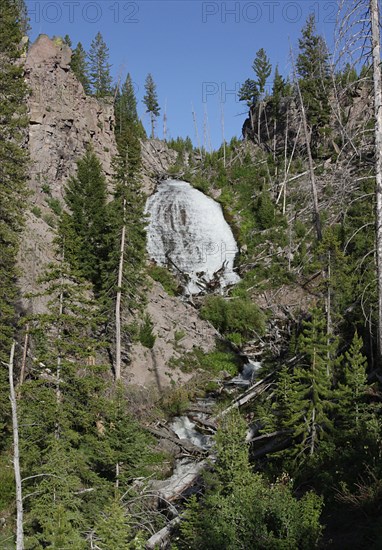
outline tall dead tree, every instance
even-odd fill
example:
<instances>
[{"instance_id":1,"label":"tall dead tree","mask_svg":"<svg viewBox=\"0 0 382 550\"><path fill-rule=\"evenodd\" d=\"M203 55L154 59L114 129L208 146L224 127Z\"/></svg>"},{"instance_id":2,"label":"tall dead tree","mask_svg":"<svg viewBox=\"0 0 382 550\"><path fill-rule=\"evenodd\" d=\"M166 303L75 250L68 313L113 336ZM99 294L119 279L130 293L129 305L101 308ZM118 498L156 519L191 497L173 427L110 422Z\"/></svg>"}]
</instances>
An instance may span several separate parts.
<instances>
[{"instance_id":1,"label":"tall dead tree","mask_svg":"<svg viewBox=\"0 0 382 550\"><path fill-rule=\"evenodd\" d=\"M371 65L373 77L374 151L375 201L376 264L377 278L378 310L377 336L378 340L378 350L380 363L382 358L382 102L380 12L380 0L340 0L338 15L337 41L336 48L338 52L337 64L346 63L356 68L360 63Z\"/></svg>"},{"instance_id":2,"label":"tall dead tree","mask_svg":"<svg viewBox=\"0 0 382 550\"><path fill-rule=\"evenodd\" d=\"M379 354L381 358L382 338L382 93L381 70L381 51L380 28L380 21L378 0L370 0L370 12L373 68L374 96L375 131L375 166L376 188L376 236L377 270L378 302L378 334Z\"/></svg>"},{"instance_id":3,"label":"tall dead tree","mask_svg":"<svg viewBox=\"0 0 382 550\"><path fill-rule=\"evenodd\" d=\"M299 82L296 72L295 63L292 48L290 48L290 52L293 68L294 78L296 85L300 104L301 114L301 118L308 159L308 163L311 187L313 206L313 222L316 232L317 240L322 241L322 231L317 189L314 170L314 164L310 145L311 137L308 127L306 112Z\"/></svg>"},{"instance_id":4,"label":"tall dead tree","mask_svg":"<svg viewBox=\"0 0 382 550\"><path fill-rule=\"evenodd\" d=\"M8 367L9 375L10 398L12 413L13 446L13 463L15 479L16 493L16 510L17 514L16 523L16 550L24 550L23 518L23 510L22 487L19 450L19 434L17 408L17 403L14 384L14 377L13 372L14 362L15 342L13 342L11 349Z\"/></svg>"},{"instance_id":5,"label":"tall dead tree","mask_svg":"<svg viewBox=\"0 0 382 550\"><path fill-rule=\"evenodd\" d=\"M123 271L125 251L126 231L126 197L123 200L123 224L121 233L119 263L118 269L116 302L115 309L115 317L116 335L115 339L116 345L115 372L115 380L118 381L121 377L121 369L122 357L121 348L122 350L121 341L121 316L122 294Z\"/></svg>"}]
</instances>

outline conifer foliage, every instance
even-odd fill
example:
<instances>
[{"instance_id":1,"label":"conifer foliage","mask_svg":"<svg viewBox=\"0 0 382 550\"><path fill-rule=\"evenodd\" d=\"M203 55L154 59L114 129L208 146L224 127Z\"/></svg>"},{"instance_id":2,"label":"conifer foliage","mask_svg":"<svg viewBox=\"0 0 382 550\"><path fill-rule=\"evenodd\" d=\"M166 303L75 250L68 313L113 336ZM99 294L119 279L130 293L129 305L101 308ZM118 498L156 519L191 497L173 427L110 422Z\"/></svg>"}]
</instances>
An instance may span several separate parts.
<instances>
[{"instance_id":1,"label":"conifer foliage","mask_svg":"<svg viewBox=\"0 0 382 550\"><path fill-rule=\"evenodd\" d=\"M19 62L22 51L22 27L24 23L22 15L18 9L19 3L14 0L1 0L0 38L0 71L1 75L0 94L0 251L0 361L7 362L16 319L15 308L18 292L16 285L16 262L20 236L23 225L26 196L26 186L28 167L28 154L26 148L26 129L28 122L26 104L27 89L24 78L23 69ZM8 398L4 396L5 401L0 406L0 427L4 418L4 408L8 409ZM0 368L0 379L3 380L4 369ZM8 385L4 382L1 385L4 390Z\"/></svg>"},{"instance_id":2,"label":"conifer foliage","mask_svg":"<svg viewBox=\"0 0 382 550\"><path fill-rule=\"evenodd\" d=\"M60 231L65 243L66 257L76 272L86 279L92 282L96 290L100 290L101 284L103 263L107 257L106 241L108 230L107 207L107 187L101 164L93 151L89 148L83 158L77 162L77 174L69 179L65 192L65 202L70 212L63 213L60 225Z\"/></svg>"},{"instance_id":3,"label":"conifer foliage","mask_svg":"<svg viewBox=\"0 0 382 550\"><path fill-rule=\"evenodd\" d=\"M317 146L318 136L329 123L330 115L329 95L330 89L330 71L328 51L323 38L317 34L315 17L312 13L308 18L305 26L302 31L302 35L299 41L299 46L300 52L297 58L297 69L300 79L299 83L307 117L307 121L312 130L312 141L313 149Z\"/></svg>"},{"instance_id":4,"label":"conifer foliage","mask_svg":"<svg viewBox=\"0 0 382 550\"><path fill-rule=\"evenodd\" d=\"M88 94L90 93L90 85L88 73L88 68L87 55L80 41L77 45L73 52L70 66L76 77L83 86L85 93Z\"/></svg>"},{"instance_id":5,"label":"conifer foliage","mask_svg":"<svg viewBox=\"0 0 382 550\"><path fill-rule=\"evenodd\" d=\"M112 79L110 71L111 67L109 60L109 50L100 32L98 32L91 45L88 57L89 59L89 76L93 94L97 97L101 98L110 95L112 92Z\"/></svg>"},{"instance_id":6,"label":"conifer foliage","mask_svg":"<svg viewBox=\"0 0 382 550\"><path fill-rule=\"evenodd\" d=\"M293 400L292 407L293 411L290 421L290 426L294 431L294 435L299 442L299 453L308 453L311 457L316 452L320 442L332 427L332 423L330 418L332 377L331 367L329 363L330 349L326 332L326 324L324 318L319 310L313 310L311 320L304 322L304 327L298 342L298 351L303 354L303 358L295 370L293 381Z\"/></svg>"},{"instance_id":7,"label":"conifer foliage","mask_svg":"<svg viewBox=\"0 0 382 550\"><path fill-rule=\"evenodd\" d=\"M156 85L151 74L149 73L146 78L145 85L145 90L146 92L144 96L143 101L146 107L146 112L150 114L151 124L151 138L153 139L155 136L155 122L160 113L160 109L157 96Z\"/></svg>"},{"instance_id":8,"label":"conifer foliage","mask_svg":"<svg viewBox=\"0 0 382 550\"><path fill-rule=\"evenodd\" d=\"M24 79L22 67L17 63L22 53L21 46L22 35L19 23L19 15L16 2L12 0L2 0L2 11L0 45L0 67L1 71L0 108L0 155L1 159L0 170L0 203L1 285L0 299L1 321L1 334L8 333L6 326L13 317L13 303L15 295L14 279L15 275L15 265L20 231L23 224L23 208L25 204L28 155L25 146L25 129L28 124L25 101L27 90Z\"/></svg>"}]
</instances>

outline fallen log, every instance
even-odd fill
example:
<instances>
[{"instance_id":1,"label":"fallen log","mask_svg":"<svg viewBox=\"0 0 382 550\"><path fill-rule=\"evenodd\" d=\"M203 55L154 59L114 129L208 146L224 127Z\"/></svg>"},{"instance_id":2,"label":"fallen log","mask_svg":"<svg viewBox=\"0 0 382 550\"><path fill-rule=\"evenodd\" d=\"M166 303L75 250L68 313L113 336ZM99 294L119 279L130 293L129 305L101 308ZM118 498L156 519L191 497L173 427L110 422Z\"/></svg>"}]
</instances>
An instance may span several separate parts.
<instances>
[{"instance_id":1,"label":"fallen log","mask_svg":"<svg viewBox=\"0 0 382 550\"><path fill-rule=\"evenodd\" d=\"M146 550L151 550L165 548L170 542L170 538L172 533L174 529L180 522L179 516L172 520L164 527L159 531L153 535L152 534L151 538L147 541L145 546Z\"/></svg>"},{"instance_id":2,"label":"fallen log","mask_svg":"<svg viewBox=\"0 0 382 550\"><path fill-rule=\"evenodd\" d=\"M192 414L188 414L188 417L197 425L206 431L210 433L212 433L216 432L217 428L216 424L212 421L208 419L203 419L197 416Z\"/></svg>"},{"instance_id":3,"label":"fallen log","mask_svg":"<svg viewBox=\"0 0 382 550\"><path fill-rule=\"evenodd\" d=\"M168 428L161 428L147 427L146 429L151 433L157 437L168 440L183 449L187 454L196 455L205 455L206 451L198 447L192 443L185 439L180 439L176 434L171 432Z\"/></svg>"},{"instance_id":4,"label":"fallen log","mask_svg":"<svg viewBox=\"0 0 382 550\"><path fill-rule=\"evenodd\" d=\"M158 493L158 497L168 502L172 502L178 499L191 487L195 485L198 480L201 473L209 464L207 460L195 463L193 462L189 464L179 464L171 477L165 480L152 482L150 485L150 489Z\"/></svg>"},{"instance_id":5,"label":"fallen log","mask_svg":"<svg viewBox=\"0 0 382 550\"><path fill-rule=\"evenodd\" d=\"M242 394L238 397L234 399L230 405L213 418L210 421L215 422L220 418L232 410L238 408L247 403L268 389L272 386L273 382L271 381L274 373L272 372L267 376L263 379L258 381Z\"/></svg>"},{"instance_id":6,"label":"fallen log","mask_svg":"<svg viewBox=\"0 0 382 550\"><path fill-rule=\"evenodd\" d=\"M272 439L281 435L285 435L291 433L291 431L289 430L279 430L274 432L263 434L259 436L255 436L248 440L249 443L257 443L262 441L266 441L270 439Z\"/></svg>"},{"instance_id":7,"label":"fallen log","mask_svg":"<svg viewBox=\"0 0 382 550\"><path fill-rule=\"evenodd\" d=\"M285 449L290 446L291 442L291 437L287 437L282 439L274 439L270 441L265 445L260 448L255 450L250 453L252 459L261 458L266 455L270 453L274 453Z\"/></svg>"}]
</instances>

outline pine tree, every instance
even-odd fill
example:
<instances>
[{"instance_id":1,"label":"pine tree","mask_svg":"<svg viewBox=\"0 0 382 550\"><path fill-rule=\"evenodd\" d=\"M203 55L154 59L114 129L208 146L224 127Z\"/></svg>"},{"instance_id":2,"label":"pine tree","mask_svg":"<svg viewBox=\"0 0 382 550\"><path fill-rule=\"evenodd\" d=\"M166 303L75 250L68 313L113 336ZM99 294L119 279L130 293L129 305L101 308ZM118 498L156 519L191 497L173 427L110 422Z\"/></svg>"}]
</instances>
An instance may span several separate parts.
<instances>
[{"instance_id":1,"label":"pine tree","mask_svg":"<svg viewBox=\"0 0 382 550\"><path fill-rule=\"evenodd\" d=\"M76 47L73 52L71 61L70 66L76 77L83 86L85 94L90 94L90 84L89 80L88 71L87 55L80 41Z\"/></svg>"},{"instance_id":2,"label":"pine tree","mask_svg":"<svg viewBox=\"0 0 382 550\"><path fill-rule=\"evenodd\" d=\"M71 48L72 46L72 42L70 36L67 34L66 34L63 39L63 43L69 47Z\"/></svg>"},{"instance_id":3,"label":"pine tree","mask_svg":"<svg viewBox=\"0 0 382 550\"><path fill-rule=\"evenodd\" d=\"M113 548L123 550L128 550L133 547L128 543L131 537L128 521L125 512L119 499L115 499L107 506L95 527L95 531L97 540L97 547L105 550Z\"/></svg>"},{"instance_id":4,"label":"pine tree","mask_svg":"<svg viewBox=\"0 0 382 550\"><path fill-rule=\"evenodd\" d=\"M272 115L275 121L280 122L280 110L281 100L285 95L285 89L286 85L284 80L282 76L279 72L278 66L276 66L275 71L272 92Z\"/></svg>"},{"instance_id":5,"label":"pine tree","mask_svg":"<svg viewBox=\"0 0 382 550\"><path fill-rule=\"evenodd\" d=\"M332 375L330 362L331 347L328 341L326 330L326 322L322 314L318 309L313 309L311 320L303 322L303 331L298 340L298 350L304 357L294 371L293 383L294 400L292 404L293 413L287 424L293 431L297 443L296 453L313 455L318 451L319 441L332 429L332 422L330 416L330 412L333 407L332 400Z\"/></svg>"},{"instance_id":6,"label":"pine tree","mask_svg":"<svg viewBox=\"0 0 382 550\"><path fill-rule=\"evenodd\" d=\"M241 87L238 93L239 101L245 101L249 108L253 107L257 102L259 98L260 93L257 85L255 81L251 79L247 79Z\"/></svg>"},{"instance_id":7,"label":"pine tree","mask_svg":"<svg viewBox=\"0 0 382 550\"><path fill-rule=\"evenodd\" d=\"M111 67L109 60L109 50L100 32L99 31L91 44L88 56L89 60L89 66L90 82L93 94L97 97L101 98L112 94L112 79L110 71Z\"/></svg>"},{"instance_id":8,"label":"pine tree","mask_svg":"<svg viewBox=\"0 0 382 550\"><path fill-rule=\"evenodd\" d=\"M154 81L152 75L149 73L146 78L145 85L145 89L146 93L144 97L143 101L146 107L146 112L150 114L151 122L151 138L154 139L155 135L155 123L156 117L158 117L160 113L160 108L158 102L155 82Z\"/></svg>"},{"instance_id":9,"label":"pine tree","mask_svg":"<svg viewBox=\"0 0 382 550\"><path fill-rule=\"evenodd\" d=\"M105 390L105 366L96 361L104 343L98 334L98 328L102 321L99 310L91 296L89 285L74 276L61 252L58 261L49 267L40 282L43 286L41 294L47 302L45 313L32 315L28 320L35 358L20 392L20 404L23 420L21 436L23 471L27 472L26 489L37 496L28 499L26 513L28 520L28 537L52 544L62 540L67 544L76 541L78 548L86 547L82 535L85 522L81 490L101 483L96 472L90 470L90 461L86 454L92 455L92 442L96 437L96 422L105 409L103 394Z\"/></svg>"},{"instance_id":10,"label":"pine tree","mask_svg":"<svg viewBox=\"0 0 382 550\"><path fill-rule=\"evenodd\" d=\"M317 148L319 136L328 125L330 120L330 112L329 95L331 83L330 82L330 71L327 48L324 40L316 31L315 14L311 14L308 18L305 26L302 31L302 36L299 40L299 46L300 52L297 58L296 64L298 75L300 79L299 83L307 117L307 122L312 131L312 148L314 152Z\"/></svg>"},{"instance_id":11,"label":"pine tree","mask_svg":"<svg viewBox=\"0 0 382 550\"><path fill-rule=\"evenodd\" d=\"M259 96L258 100L257 129L257 138L259 144L261 141L261 118L262 112L264 105L263 101L264 97L266 83L271 73L272 68L269 59L266 54L265 50L262 48L256 53L256 57L253 63L252 67L257 77L256 86L258 90ZM253 125L253 119L252 121L252 127ZM251 118L252 120L252 113Z\"/></svg>"},{"instance_id":12,"label":"pine tree","mask_svg":"<svg viewBox=\"0 0 382 550\"><path fill-rule=\"evenodd\" d=\"M264 49L260 48L256 54L256 57L253 63L253 69L257 77L257 81L256 82L260 95L263 95L265 92L265 86L268 79L271 73L272 67L269 59Z\"/></svg>"},{"instance_id":13,"label":"pine tree","mask_svg":"<svg viewBox=\"0 0 382 550\"><path fill-rule=\"evenodd\" d=\"M23 36L27 36L31 28L30 26L27 6L26 5L25 0L15 0L14 3L16 4L18 15L18 22L20 26L20 29L23 35Z\"/></svg>"},{"instance_id":14,"label":"pine tree","mask_svg":"<svg viewBox=\"0 0 382 550\"><path fill-rule=\"evenodd\" d=\"M133 164L134 151L132 149L139 151L139 160L140 154L139 138L143 138L146 136L141 122L137 113L137 102L134 91L133 82L130 74L128 74L125 82L120 91L117 92L115 104L115 133L117 144L120 148L126 147L126 144L129 144L129 165ZM136 169L140 168L137 164Z\"/></svg>"},{"instance_id":15,"label":"pine tree","mask_svg":"<svg viewBox=\"0 0 382 550\"><path fill-rule=\"evenodd\" d=\"M272 423L274 428L281 430L290 431L290 424L293 414L293 406L295 393L294 384L294 379L293 375L285 364L281 369L278 374L274 397L274 401L272 405Z\"/></svg>"},{"instance_id":16,"label":"pine tree","mask_svg":"<svg viewBox=\"0 0 382 550\"><path fill-rule=\"evenodd\" d=\"M350 348L345 354L345 364L343 382L340 381L337 394L339 399L338 407L339 411L337 417L342 428L348 431L360 430L361 420L365 418L366 408L366 404L364 400L367 386L367 377L366 373L367 359L362 353L363 342L361 337L355 332Z\"/></svg>"},{"instance_id":17,"label":"pine tree","mask_svg":"<svg viewBox=\"0 0 382 550\"><path fill-rule=\"evenodd\" d=\"M145 199L140 187L139 177L141 161L141 154L140 142L133 127L129 126L117 139L119 153L114 160L114 198L108 206L108 215L110 222L110 229L107 246L108 254L103 273L103 296L111 326L115 331L116 352L115 357L115 378L119 379L121 372L121 313L122 309L126 311L139 307L142 297L141 289L144 278L144 271L146 248L146 239L144 213ZM111 310L115 311L114 321L112 315ZM128 342L128 335L125 331L125 337Z\"/></svg>"},{"instance_id":18,"label":"pine tree","mask_svg":"<svg viewBox=\"0 0 382 550\"><path fill-rule=\"evenodd\" d=\"M77 175L70 178L65 190L65 195L64 199L69 211L62 214L60 225L60 232L65 240L65 256L77 273L93 283L96 291L100 291L102 276L102 266L107 257L108 252L106 243L108 234L110 230L107 213L107 187L101 164L93 151L88 149L84 157L77 162Z\"/></svg>"},{"instance_id":19,"label":"pine tree","mask_svg":"<svg viewBox=\"0 0 382 550\"><path fill-rule=\"evenodd\" d=\"M19 61L23 52L21 46L23 35L23 16L18 9L18 3L13 0L2 0L1 5L0 36L0 71L1 75L0 96L0 259L0 360L7 364L16 323L16 302L18 297L16 264L21 232L23 227L26 202L26 185L28 177L28 155L26 147L27 117L26 97L27 91L22 66ZM3 422L9 411L8 395L4 391L8 386L5 369L1 367L0 372L0 432L3 428Z\"/></svg>"}]
</instances>

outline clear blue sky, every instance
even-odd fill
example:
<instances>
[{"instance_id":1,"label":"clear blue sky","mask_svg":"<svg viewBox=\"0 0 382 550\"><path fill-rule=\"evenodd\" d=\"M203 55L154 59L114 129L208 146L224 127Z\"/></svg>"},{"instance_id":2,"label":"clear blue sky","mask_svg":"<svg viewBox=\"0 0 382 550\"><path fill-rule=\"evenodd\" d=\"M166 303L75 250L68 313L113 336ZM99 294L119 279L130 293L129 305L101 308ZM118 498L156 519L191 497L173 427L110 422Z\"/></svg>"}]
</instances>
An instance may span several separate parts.
<instances>
[{"instance_id":1,"label":"clear blue sky","mask_svg":"<svg viewBox=\"0 0 382 550\"><path fill-rule=\"evenodd\" d=\"M116 81L120 73L124 77L129 71L135 83L139 112L147 129L150 124L142 103L145 78L148 72L152 73L156 83L162 116L167 105L168 137L189 136L196 142L191 103L194 107L199 130L199 138L202 144L204 140L203 121L207 112L212 145L215 149L222 143L221 116L221 100L223 105L225 125L225 137L228 141L233 136L241 137L241 129L246 113L246 107L237 100L235 91L245 79L254 76L251 66L257 50L264 47L274 67L278 62L281 73L286 76L290 73L289 40L296 48L301 30L309 13L315 11L318 29L331 44L333 40L333 31L336 14L336 1L290 0L228 1L128 0L26 0L30 17L32 41L42 32L51 36L69 34L74 45L80 40L87 51L97 31L101 32L109 48L113 75ZM162 138L163 122L162 117L158 118L157 133Z\"/></svg>"}]
</instances>

